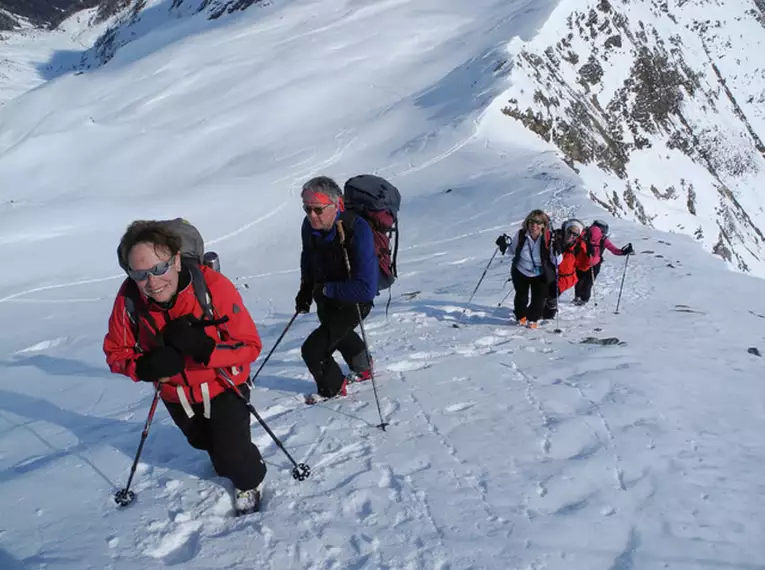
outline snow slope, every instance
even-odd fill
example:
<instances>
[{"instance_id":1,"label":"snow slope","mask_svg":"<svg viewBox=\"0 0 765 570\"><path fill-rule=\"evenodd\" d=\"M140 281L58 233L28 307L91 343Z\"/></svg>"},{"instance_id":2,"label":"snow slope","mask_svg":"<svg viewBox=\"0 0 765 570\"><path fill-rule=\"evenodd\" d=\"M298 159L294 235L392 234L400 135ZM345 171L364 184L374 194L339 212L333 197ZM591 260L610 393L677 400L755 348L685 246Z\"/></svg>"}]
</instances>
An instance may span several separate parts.
<instances>
[{"instance_id":1,"label":"snow slope","mask_svg":"<svg viewBox=\"0 0 765 570\"><path fill-rule=\"evenodd\" d=\"M511 231L531 208L543 206L557 219L600 216L577 179L549 147L506 120L481 119L484 110L506 85L498 69L506 37L531 38L555 5L494 0L382 2L292 0L245 13L223 25L165 44L154 34L129 45L97 72L66 76L7 103L0 111L0 318L6 324L0 336L0 506L0 568L78 569L225 568L655 569L762 568L765 399L759 384L763 361L748 348L764 349L760 281L731 271L688 239L613 220L614 241L634 243L639 254L629 261L619 315L613 314L622 276L622 260L608 256L591 307L574 308L564 296L559 336L550 322L536 332L512 327L502 299L510 262L496 257L460 328L452 328L493 252L497 233ZM160 408L135 481L138 500L124 511L114 507L113 492L124 484L151 398L151 389L107 373L100 347L114 294L122 278L113 255L121 232L133 218L183 215L196 223L222 258L222 269L238 285L269 350L292 314L298 276L300 206L297 190L305 179L321 172L341 179L368 170L389 177L404 193L400 274L387 320L380 304L366 324L377 366L382 412L390 427L382 433L370 385L355 386L349 399L308 408L299 399L314 386L300 360L300 343L316 324L315 315L300 316L258 378L252 401L297 460L310 463L314 475L302 484L291 479L289 462L256 423L252 432L270 467L264 513L234 520L225 482L215 476L205 456L189 447ZM619 345L582 344L582 340L619 338Z\"/></svg>"}]
</instances>

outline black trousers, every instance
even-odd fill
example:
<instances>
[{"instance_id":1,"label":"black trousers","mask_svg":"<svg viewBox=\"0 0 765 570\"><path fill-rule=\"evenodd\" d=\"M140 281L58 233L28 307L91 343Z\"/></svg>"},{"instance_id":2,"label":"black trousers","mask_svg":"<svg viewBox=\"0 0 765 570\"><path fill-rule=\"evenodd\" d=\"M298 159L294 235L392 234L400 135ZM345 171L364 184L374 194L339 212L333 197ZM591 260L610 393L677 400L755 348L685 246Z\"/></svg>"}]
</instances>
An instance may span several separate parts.
<instances>
[{"instance_id":1,"label":"black trousers","mask_svg":"<svg viewBox=\"0 0 765 570\"><path fill-rule=\"evenodd\" d=\"M317 385L317 390L320 395L328 398L336 396L342 387L345 376L332 355L338 350L352 371L361 372L370 368L364 342L354 330L359 323L358 312L355 304L337 303L325 301L316 304L320 326L307 337L301 348L302 356ZM360 303L362 318L366 318L373 306L369 303Z\"/></svg>"},{"instance_id":2,"label":"black trousers","mask_svg":"<svg viewBox=\"0 0 765 570\"><path fill-rule=\"evenodd\" d=\"M543 276L529 277L521 273L517 269L513 269L511 274L515 291L514 302L514 313L517 320L525 317L531 322L537 322L542 316L543 309L548 295L548 286L547 279ZM531 299L529 303L529 293L531 293Z\"/></svg>"},{"instance_id":3,"label":"black trousers","mask_svg":"<svg viewBox=\"0 0 765 570\"><path fill-rule=\"evenodd\" d=\"M587 303L590 299L594 282L600 272L602 260L587 271L581 271L577 270L578 281L575 287L575 297Z\"/></svg>"},{"instance_id":4,"label":"black trousers","mask_svg":"<svg viewBox=\"0 0 765 570\"><path fill-rule=\"evenodd\" d=\"M174 422L182 430L191 446L208 452L214 468L218 475L229 478L238 490L247 490L257 487L266 475L266 466L257 447L251 440L250 421L250 411L230 388L211 400L210 419L203 417L203 404L193 404L194 416L189 418L180 403L163 402ZM245 383L238 386L243 395L249 400L250 389Z\"/></svg>"}]
</instances>

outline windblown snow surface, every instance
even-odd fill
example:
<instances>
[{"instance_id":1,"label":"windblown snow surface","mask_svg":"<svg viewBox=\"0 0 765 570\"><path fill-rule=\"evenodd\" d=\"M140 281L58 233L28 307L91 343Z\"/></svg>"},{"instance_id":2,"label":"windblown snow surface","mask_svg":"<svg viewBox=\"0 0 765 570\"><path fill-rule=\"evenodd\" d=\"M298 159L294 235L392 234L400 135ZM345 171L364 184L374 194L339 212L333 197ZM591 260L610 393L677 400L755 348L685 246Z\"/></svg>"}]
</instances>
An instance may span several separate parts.
<instances>
[{"instance_id":1,"label":"windblown snow surface","mask_svg":"<svg viewBox=\"0 0 765 570\"><path fill-rule=\"evenodd\" d=\"M512 37L532 38L554 7L554 2L425 0L279 0L192 35L150 33L120 49L107 65L95 71L62 76L10 101L0 109L0 318L4 324L0 340L0 568L76 570L180 568L639 570L647 569L762 570L765 551L765 409L760 352L765 350L762 281L732 272L689 239L610 219L616 245L633 243L618 314L614 315L625 266L624 258L607 256L590 305L577 309L564 294L560 319L532 332L510 324L509 259L496 256L458 328L454 328L494 250L497 234L514 231L528 210L542 206L559 222L572 214L590 221L605 214L586 199L586 190L553 150L493 111L484 111L507 87L507 78L494 74ZM234 519L227 481L216 477L205 454L191 449L160 406L135 478L136 503L117 509L112 494L125 484L153 390L108 372L101 349L108 315L121 278L114 254L122 230L135 218L184 216L195 223L222 260L222 270L237 284L269 350L291 317L299 278L300 183L324 173L341 180L361 172L377 172L402 190L400 273L387 319L382 296L365 325L375 360L383 432L371 384L354 385L348 398L307 408L300 400L314 386L300 358L300 343L316 325L315 313L298 318L257 379L252 401L290 453L314 471L306 482L293 481L287 458L255 421L251 430L269 465L263 513Z\"/></svg>"}]
</instances>

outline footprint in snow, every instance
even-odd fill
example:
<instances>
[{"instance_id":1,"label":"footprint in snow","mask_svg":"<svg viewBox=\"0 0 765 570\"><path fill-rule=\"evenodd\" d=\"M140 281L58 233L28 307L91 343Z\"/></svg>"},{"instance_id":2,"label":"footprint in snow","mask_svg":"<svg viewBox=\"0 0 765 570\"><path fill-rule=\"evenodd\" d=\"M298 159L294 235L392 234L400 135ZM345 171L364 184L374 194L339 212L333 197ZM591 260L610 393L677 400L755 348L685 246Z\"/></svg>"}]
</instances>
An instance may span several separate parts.
<instances>
[{"instance_id":1,"label":"footprint in snow","mask_svg":"<svg viewBox=\"0 0 765 570\"><path fill-rule=\"evenodd\" d=\"M416 352L409 355L409 358L413 360L432 360L452 355L454 353L450 351L445 351L443 352Z\"/></svg>"},{"instance_id":2,"label":"footprint in snow","mask_svg":"<svg viewBox=\"0 0 765 570\"><path fill-rule=\"evenodd\" d=\"M387 369L394 372L407 372L425 369L430 367L430 362L424 361L419 361L405 360L405 361L394 363L388 366Z\"/></svg>"},{"instance_id":3,"label":"footprint in snow","mask_svg":"<svg viewBox=\"0 0 765 570\"><path fill-rule=\"evenodd\" d=\"M444 409L448 412L460 412L468 409L472 407L477 403L473 402L462 402L464 403L459 403L448 406L448 407Z\"/></svg>"},{"instance_id":4,"label":"footprint in snow","mask_svg":"<svg viewBox=\"0 0 765 570\"><path fill-rule=\"evenodd\" d=\"M496 336L487 336L477 339L474 343L475 345L481 347L490 347L495 345L501 342L505 341L507 339Z\"/></svg>"},{"instance_id":5,"label":"footprint in snow","mask_svg":"<svg viewBox=\"0 0 765 570\"><path fill-rule=\"evenodd\" d=\"M156 559L160 559L167 564L177 564L187 562L196 556L200 549L199 538L199 532L203 523L196 521L190 520L182 522L172 531L161 539L158 545L145 551L146 555Z\"/></svg>"},{"instance_id":6,"label":"footprint in snow","mask_svg":"<svg viewBox=\"0 0 765 570\"><path fill-rule=\"evenodd\" d=\"M466 346L462 347L458 347L456 351L457 354L463 356L468 357L483 356L481 355L491 354L493 351L491 347L483 346Z\"/></svg>"}]
</instances>

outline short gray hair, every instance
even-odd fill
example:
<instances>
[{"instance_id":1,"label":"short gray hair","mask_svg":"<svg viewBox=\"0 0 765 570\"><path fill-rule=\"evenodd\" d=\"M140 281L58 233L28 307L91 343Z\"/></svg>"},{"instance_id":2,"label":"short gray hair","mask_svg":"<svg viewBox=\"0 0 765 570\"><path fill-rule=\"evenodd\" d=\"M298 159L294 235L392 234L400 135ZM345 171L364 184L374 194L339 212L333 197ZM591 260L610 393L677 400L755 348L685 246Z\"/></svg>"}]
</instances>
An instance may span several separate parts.
<instances>
[{"instance_id":1,"label":"short gray hair","mask_svg":"<svg viewBox=\"0 0 765 570\"><path fill-rule=\"evenodd\" d=\"M332 178L325 176L318 176L307 181L302 187L301 194L307 191L324 194L328 196L332 199L333 203L337 203L342 196L342 191L336 182Z\"/></svg>"}]
</instances>

